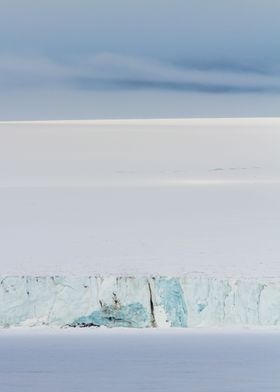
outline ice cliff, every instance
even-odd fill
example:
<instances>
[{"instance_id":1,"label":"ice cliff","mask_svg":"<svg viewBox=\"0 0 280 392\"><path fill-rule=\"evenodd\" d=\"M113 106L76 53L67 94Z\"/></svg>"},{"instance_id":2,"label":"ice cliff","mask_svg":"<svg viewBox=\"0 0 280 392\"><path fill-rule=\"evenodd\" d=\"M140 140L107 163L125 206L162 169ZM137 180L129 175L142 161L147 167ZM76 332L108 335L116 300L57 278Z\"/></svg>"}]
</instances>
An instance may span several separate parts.
<instances>
[{"instance_id":1,"label":"ice cliff","mask_svg":"<svg viewBox=\"0 0 280 392\"><path fill-rule=\"evenodd\" d=\"M280 324L280 280L242 279L221 279L201 275L197 276L167 277L141 277L89 276L85 277L71 276L24 276L20 277L2 276L0 280L0 327L19 326L39 326L44 325L61 327L65 326L76 327L98 326L117 327L183 327L244 326L271 326Z\"/></svg>"}]
</instances>

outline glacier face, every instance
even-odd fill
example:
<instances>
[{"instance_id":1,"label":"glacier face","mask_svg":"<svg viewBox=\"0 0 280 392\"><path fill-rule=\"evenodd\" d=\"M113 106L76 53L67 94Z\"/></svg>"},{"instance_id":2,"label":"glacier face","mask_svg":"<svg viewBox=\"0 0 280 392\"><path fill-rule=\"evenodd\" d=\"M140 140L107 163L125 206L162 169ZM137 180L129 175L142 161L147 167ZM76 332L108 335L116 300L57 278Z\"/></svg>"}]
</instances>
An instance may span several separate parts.
<instances>
[{"instance_id":1,"label":"glacier face","mask_svg":"<svg viewBox=\"0 0 280 392\"><path fill-rule=\"evenodd\" d=\"M66 326L79 327L96 326L119 327L204 327L227 326L272 326L280 324L280 281L272 281L257 279L220 279L203 275L191 276L186 275L181 277L168 277L156 276L152 277L106 276L1 276L0 281L0 327L19 326L40 326L44 325L61 327Z\"/></svg>"}]
</instances>

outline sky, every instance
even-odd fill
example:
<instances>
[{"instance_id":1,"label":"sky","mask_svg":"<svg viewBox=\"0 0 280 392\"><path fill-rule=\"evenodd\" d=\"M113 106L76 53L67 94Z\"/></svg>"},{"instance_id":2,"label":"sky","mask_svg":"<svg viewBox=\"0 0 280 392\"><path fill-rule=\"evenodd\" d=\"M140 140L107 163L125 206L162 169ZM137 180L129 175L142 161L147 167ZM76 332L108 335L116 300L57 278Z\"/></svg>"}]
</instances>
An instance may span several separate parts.
<instances>
[{"instance_id":1,"label":"sky","mask_svg":"<svg viewBox=\"0 0 280 392\"><path fill-rule=\"evenodd\" d=\"M280 2L276 0L102 0L0 0L0 120L65 119L171 117L201 117L280 116Z\"/></svg>"}]
</instances>

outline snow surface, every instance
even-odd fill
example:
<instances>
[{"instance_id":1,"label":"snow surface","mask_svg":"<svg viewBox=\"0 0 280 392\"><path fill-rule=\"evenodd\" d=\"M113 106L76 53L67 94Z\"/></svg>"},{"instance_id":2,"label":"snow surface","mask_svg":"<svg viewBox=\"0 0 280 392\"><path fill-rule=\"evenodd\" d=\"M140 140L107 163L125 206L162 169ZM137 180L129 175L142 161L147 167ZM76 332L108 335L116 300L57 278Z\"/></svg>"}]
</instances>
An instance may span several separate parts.
<instances>
[{"instance_id":1,"label":"snow surface","mask_svg":"<svg viewBox=\"0 0 280 392\"><path fill-rule=\"evenodd\" d=\"M76 330L53 331L43 332L32 329L28 331L18 330L0 331L0 376L1 392L29 392L33 390L40 392L57 392L66 391L71 392L92 390L100 392L144 391L177 392L252 392L278 392L280 387L279 363L280 359L280 332L244 331L215 332L183 330L126 330L83 330L82 334Z\"/></svg>"},{"instance_id":2,"label":"snow surface","mask_svg":"<svg viewBox=\"0 0 280 392\"><path fill-rule=\"evenodd\" d=\"M73 274L78 275L93 274L141 274L180 275L194 272L223 277L280 277L279 242L280 214L279 202L280 198L280 119L261 119L126 120L104 121L26 122L0 123L0 275L15 274Z\"/></svg>"}]
</instances>

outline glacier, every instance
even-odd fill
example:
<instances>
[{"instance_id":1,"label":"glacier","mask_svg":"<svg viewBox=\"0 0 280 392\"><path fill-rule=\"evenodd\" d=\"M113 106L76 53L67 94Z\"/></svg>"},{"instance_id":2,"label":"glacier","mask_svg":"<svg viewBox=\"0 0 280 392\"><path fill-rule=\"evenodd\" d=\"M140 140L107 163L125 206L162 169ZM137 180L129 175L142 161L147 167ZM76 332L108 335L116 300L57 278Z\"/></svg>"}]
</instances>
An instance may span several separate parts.
<instances>
[{"instance_id":1,"label":"glacier","mask_svg":"<svg viewBox=\"0 0 280 392\"><path fill-rule=\"evenodd\" d=\"M175 277L169 276L8 276L0 276L0 327L33 326L76 327L87 327L94 326L143 328L154 327L162 328L175 327L191 328L200 327L243 326L275 326L280 325L280 280L265 278L261 279L251 278L220 278L199 274Z\"/></svg>"}]
</instances>

